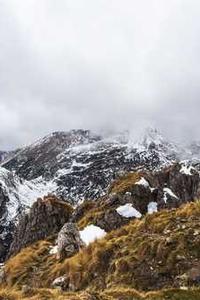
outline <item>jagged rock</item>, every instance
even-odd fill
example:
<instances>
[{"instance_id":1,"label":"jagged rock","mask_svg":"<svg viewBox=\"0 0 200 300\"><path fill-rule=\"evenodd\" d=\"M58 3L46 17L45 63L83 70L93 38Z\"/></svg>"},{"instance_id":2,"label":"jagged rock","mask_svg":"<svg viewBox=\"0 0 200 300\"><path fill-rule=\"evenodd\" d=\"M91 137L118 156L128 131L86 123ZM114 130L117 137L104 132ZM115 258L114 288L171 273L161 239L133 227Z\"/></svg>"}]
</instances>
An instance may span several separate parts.
<instances>
[{"instance_id":1,"label":"jagged rock","mask_svg":"<svg viewBox=\"0 0 200 300\"><path fill-rule=\"evenodd\" d=\"M73 210L66 202L62 201L57 198L52 196L48 196L43 199L38 199L33 205L28 214L26 214L21 218L17 227L14 235L14 239L11 245L8 256L9 257L19 252L21 248L25 247L39 240L45 239L47 237L54 234L58 233L62 227L69 219Z\"/></svg>"},{"instance_id":2,"label":"jagged rock","mask_svg":"<svg viewBox=\"0 0 200 300\"><path fill-rule=\"evenodd\" d=\"M103 229L107 232L114 230L121 227L122 226L126 224L130 221L130 219L124 218L118 214L116 210L108 210L103 213L99 219L98 217L94 223L97 227L98 226Z\"/></svg>"},{"instance_id":3,"label":"jagged rock","mask_svg":"<svg viewBox=\"0 0 200 300\"><path fill-rule=\"evenodd\" d=\"M66 223L62 228L58 234L57 243L57 257L58 259L62 259L70 257L77 253L82 248L85 246L83 241L82 241L78 230L75 224L73 223Z\"/></svg>"},{"instance_id":4,"label":"jagged rock","mask_svg":"<svg viewBox=\"0 0 200 300\"><path fill-rule=\"evenodd\" d=\"M158 190L157 195L157 199L158 205L160 209L165 208L173 208L177 207L186 202L191 201L197 199L200 195L199 191L200 179L199 173L194 169L191 174L182 172L183 164L176 164L167 168L155 173L153 177L153 186L156 186ZM167 204L163 202L163 190L167 187L172 193L167 195L166 199Z\"/></svg>"},{"instance_id":5,"label":"jagged rock","mask_svg":"<svg viewBox=\"0 0 200 300\"><path fill-rule=\"evenodd\" d=\"M166 208L171 209L181 206L183 203L192 201L199 197L200 185L200 177L198 172L193 168L191 174L183 164L176 164L174 165L163 169L157 172L136 172L125 175L113 182L107 196L102 197L93 204L87 201L77 208L72 216L72 220L76 222L83 221L81 224L86 225L91 222L95 225L103 229L107 232L118 228L128 223L131 219L147 213L152 213L149 205L154 204L153 212ZM137 215L129 215L128 217L118 214L118 208L122 206L136 210ZM182 224L182 229L184 229L185 224ZM186 168L185 172L181 171L185 168Z\"/></svg>"}]
</instances>

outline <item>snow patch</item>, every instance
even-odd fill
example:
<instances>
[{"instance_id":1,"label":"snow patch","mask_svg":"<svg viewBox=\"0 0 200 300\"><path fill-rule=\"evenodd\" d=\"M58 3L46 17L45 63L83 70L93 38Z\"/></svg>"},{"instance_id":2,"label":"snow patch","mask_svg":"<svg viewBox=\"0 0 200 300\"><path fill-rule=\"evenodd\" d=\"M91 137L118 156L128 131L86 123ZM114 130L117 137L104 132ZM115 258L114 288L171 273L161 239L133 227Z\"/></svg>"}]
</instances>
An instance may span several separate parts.
<instances>
[{"instance_id":1,"label":"snow patch","mask_svg":"<svg viewBox=\"0 0 200 300\"><path fill-rule=\"evenodd\" d=\"M180 173L191 176L192 175L193 175L191 171L196 169L193 168L195 167L190 166L182 165L180 171Z\"/></svg>"},{"instance_id":2,"label":"snow patch","mask_svg":"<svg viewBox=\"0 0 200 300\"><path fill-rule=\"evenodd\" d=\"M91 225L86 226L80 233L81 238L86 245L87 245L93 242L97 239L103 238L106 234L106 231L95 225L91 224Z\"/></svg>"},{"instance_id":3,"label":"snow patch","mask_svg":"<svg viewBox=\"0 0 200 300\"><path fill-rule=\"evenodd\" d=\"M54 286L58 286L64 283L66 279L66 277L64 276L62 276L57 278L53 281L52 285Z\"/></svg>"},{"instance_id":4,"label":"snow patch","mask_svg":"<svg viewBox=\"0 0 200 300\"><path fill-rule=\"evenodd\" d=\"M148 205L148 212L149 214L153 214L153 213L158 211L157 204L157 202L150 202Z\"/></svg>"},{"instance_id":5,"label":"snow patch","mask_svg":"<svg viewBox=\"0 0 200 300\"><path fill-rule=\"evenodd\" d=\"M120 206L116 209L117 213L122 216L128 218L134 217L139 218L140 218L142 217L141 213L132 206L132 203L127 203L127 204Z\"/></svg>"},{"instance_id":6,"label":"snow patch","mask_svg":"<svg viewBox=\"0 0 200 300\"><path fill-rule=\"evenodd\" d=\"M34 180L30 181L23 180L16 175L16 174L1 167L0 170L0 184L3 190L5 195L7 196L9 200L6 205L7 206L7 210L6 223L8 223L16 218L20 209L27 209L38 199L36 198L42 197L50 193L53 193L57 188L57 184L52 181L45 182L42 177L40 177Z\"/></svg>"},{"instance_id":7,"label":"snow patch","mask_svg":"<svg viewBox=\"0 0 200 300\"><path fill-rule=\"evenodd\" d=\"M55 246L50 246L49 250L49 254L52 255L53 255L57 254L58 250L58 246L57 245Z\"/></svg>"},{"instance_id":8,"label":"snow patch","mask_svg":"<svg viewBox=\"0 0 200 300\"><path fill-rule=\"evenodd\" d=\"M164 195L163 199L166 204L167 202L167 195L169 195L174 198L179 199L172 191L170 188L164 188L163 191L164 191Z\"/></svg>"},{"instance_id":9,"label":"snow patch","mask_svg":"<svg viewBox=\"0 0 200 300\"><path fill-rule=\"evenodd\" d=\"M143 177L142 178L134 184L139 185L141 185L145 187L149 187L149 184L147 180Z\"/></svg>"}]
</instances>

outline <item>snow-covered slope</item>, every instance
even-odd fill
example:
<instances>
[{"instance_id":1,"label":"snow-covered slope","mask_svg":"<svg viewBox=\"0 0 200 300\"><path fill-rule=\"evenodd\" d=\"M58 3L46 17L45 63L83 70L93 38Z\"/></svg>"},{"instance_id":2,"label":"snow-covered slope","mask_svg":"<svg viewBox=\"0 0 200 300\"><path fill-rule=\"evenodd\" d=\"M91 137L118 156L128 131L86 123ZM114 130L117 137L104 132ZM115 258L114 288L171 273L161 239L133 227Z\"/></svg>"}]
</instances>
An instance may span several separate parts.
<instances>
[{"instance_id":1,"label":"snow-covered slope","mask_svg":"<svg viewBox=\"0 0 200 300\"><path fill-rule=\"evenodd\" d=\"M3 167L15 172L19 177L34 183L38 180L45 185L50 182L53 187L50 191L73 202L87 198L96 198L103 195L109 183L122 172L133 170L140 168L152 169L156 169L170 164L178 158L178 151L177 147L169 143L154 129L148 129L141 140L136 143L131 142L130 136L126 133L114 137L104 138L83 130L75 130L68 132L57 132L50 135L23 149L15 155L3 163Z\"/></svg>"},{"instance_id":2,"label":"snow-covered slope","mask_svg":"<svg viewBox=\"0 0 200 300\"><path fill-rule=\"evenodd\" d=\"M45 182L39 178L32 181L28 181L20 178L13 172L1 167L0 168L0 245L1 243L0 252L0 261L4 254L4 248L6 248L12 238L11 234L20 214L30 208L31 205L35 202L38 197L41 197L50 193L56 189L56 185L51 181Z\"/></svg>"},{"instance_id":3,"label":"snow-covered slope","mask_svg":"<svg viewBox=\"0 0 200 300\"><path fill-rule=\"evenodd\" d=\"M32 193L28 199L29 203L32 196L36 190L36 195L42 195L48 193L53 193L74 203L87 198L95 199L104 194L110 182L123 172L141 169L153 170L157 170L174 162L180 161L183 157L193 158L192 151L174 144L170 142L159 133L157 129L148 128L140 138L139 141L135 141L133 137L128 132L107 138L102 137L85 130L74 130L67 132L56 132L49 135L16 153L1 164L3 167L13 172L23 180L23 185L31 187ZM195 158L200 157L200 153L195 152Z\"/></svg>"}]
</instances>

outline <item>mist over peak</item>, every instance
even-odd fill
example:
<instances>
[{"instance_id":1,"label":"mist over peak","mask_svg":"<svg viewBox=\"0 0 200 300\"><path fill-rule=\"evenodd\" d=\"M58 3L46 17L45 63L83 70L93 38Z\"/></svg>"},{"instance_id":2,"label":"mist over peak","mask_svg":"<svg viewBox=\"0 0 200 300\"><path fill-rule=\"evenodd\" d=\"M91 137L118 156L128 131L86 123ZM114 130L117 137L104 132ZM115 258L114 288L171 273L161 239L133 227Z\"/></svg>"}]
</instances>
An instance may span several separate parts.
<instances>
[{"instance_id":1,"label":"mist over peak","mask_svg":"<svg viewBox=\"0 0 200 300\"><path fill-rule=\"evenodd\" d=\"M93 131L112 133L128 130L139 136L142 129L150 125L160 129L169 139L190 141L199 139L199 79L200 75L199 60L199 31L200 27L199 14L200 6L199 1L175 0L129 1L110 1L100 0L72 1L62 0L58 2L46 0L39 2L31 0L2 0L1 4L0 19L0 31L1 47L0 51L1 65L0 80L1 84L0 95L0 113L1 117L0 138L0 148L5 149L15 148L31 142L53 131L67 131L73 128L87 128Z\"/></svg>"}]
</instances>

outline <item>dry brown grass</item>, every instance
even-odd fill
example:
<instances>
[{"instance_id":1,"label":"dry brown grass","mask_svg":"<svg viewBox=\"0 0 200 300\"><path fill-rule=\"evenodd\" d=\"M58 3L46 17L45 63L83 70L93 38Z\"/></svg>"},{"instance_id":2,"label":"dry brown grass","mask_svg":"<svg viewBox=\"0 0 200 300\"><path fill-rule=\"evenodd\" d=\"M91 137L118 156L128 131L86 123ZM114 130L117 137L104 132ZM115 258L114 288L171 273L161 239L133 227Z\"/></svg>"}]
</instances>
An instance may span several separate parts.
<instances>
[{"instance_id":1,"label":"dry brown grass","mask_svg":"<svg viewBox=\"0 0 200 300\"><path fill-rule=\"evenodd\" d=\"M159 282L163 288L173 286L175 277L187 272L187 264L180 262L179 257L185 257L185 261L191 263L200 259L199 239L193 234L196 230L200 231L199 214L200 202L194 202L186 205L176 210L158 212L152 215L148 215L142 220L131 221L130 224L110 233L103 239L97 241L91 244L75 256L69 259L59 262L55 258L55 256L49 255L49 247L52 243L48 241L39 242L23 250L16 256L10 259L6 265L7 285L12 286L21 286L24 284L28 284L34 287L49 287L54 279L65 274L69 277L71 285L77 290L83 290L88 287L94 291L103 290L109 287L117 286L121 286L143 290L155 287L162 276L167 275L165 283Z\"/></svg>"},{"instance_id":2,"label":"dry brown grass","mask_svg":"<svg viewBox=\"0 0 200 300\"><path fill-rule=\"evenodd\" d=\"M131 172L127 174L122 176L118 179L113 182L110 187L109 192L110 193L114 193L119 194L123 193L128 192L131 187L142 177L142 173L135 172Z\"/></svg>"},{"instance_id":3,"label":"dry brown grass","mask_svg":"<svg viewBox=\"0 0 200 300\"><path fill-rule=\"evenodd\" d=\"M164 290L153 292L145 293L141 293L133 289L118 286L112 289L107 289L102 292L93 293L93 292L86 291L78 293L72 293L62 292L57 290L47 289L30 289L30 293L26 295L22 292L18 290L9 289L4 289L0 290L0 300L165 300L163 299L172 300L200 300L200 288L192 288L188 290L172 289Z\"/></svg>"}]
</instances>

